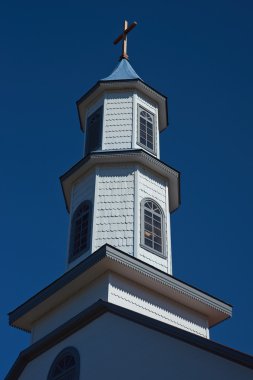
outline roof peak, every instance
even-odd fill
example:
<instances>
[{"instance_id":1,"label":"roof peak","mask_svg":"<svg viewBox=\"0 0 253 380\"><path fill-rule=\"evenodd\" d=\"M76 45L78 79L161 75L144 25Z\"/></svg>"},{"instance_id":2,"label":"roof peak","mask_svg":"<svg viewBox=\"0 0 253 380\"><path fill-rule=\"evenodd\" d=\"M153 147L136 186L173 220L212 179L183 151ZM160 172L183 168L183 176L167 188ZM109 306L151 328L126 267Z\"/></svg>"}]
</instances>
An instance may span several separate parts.
<instances>
[{"instance_id":1,"label":"roof peak","mask_svg":"<svg viewBox=\"0 0 253 380\"><path fill-rule=\"evenodd\" d=\"M128 60L124 58L120 60L120 61L116 67L113 71L108 77L101 79L101 81L120 80L126 80L137 79L141 79L132 67Z\"/></svg>"}]
</instances>

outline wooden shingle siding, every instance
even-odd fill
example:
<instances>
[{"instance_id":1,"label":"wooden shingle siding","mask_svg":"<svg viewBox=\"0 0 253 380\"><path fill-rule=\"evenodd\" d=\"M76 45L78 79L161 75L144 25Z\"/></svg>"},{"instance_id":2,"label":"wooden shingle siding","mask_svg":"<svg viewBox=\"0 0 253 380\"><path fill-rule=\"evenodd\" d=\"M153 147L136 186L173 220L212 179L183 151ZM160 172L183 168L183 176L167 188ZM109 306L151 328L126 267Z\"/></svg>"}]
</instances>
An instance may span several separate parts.
<instances>
[{"instance_id":1,"label":"wooden shingle siding","mask_svg":"<svg viewBox=\"0 0 253 380\"><path fill-rule=\"evenodd\" d=\"M103 149L128 149L132 148L132 136L133 114L133 93L111 93L106 96L106 108L104 124L104 136Z\"/></svg>"},{"instance_id":2,"label":"wooden shingle siding","mask_svg":"<svg viewBox=\"0 0 253 380\"><path fill-rule=\"evenodd\" d=\"M140 173L139 177L140 185L139 183L140 195L141 199L147 197L154 199L155 201L159 203L165 213L166 199L166 182L162 179L148 171L144 169L140 169Z\"/></svg>"},{"instance_id":3,"label":"wooden shingle siding","mask_svg":"<svg viewBox=\"0 0 253 380\"><path fill-rule=\"evenodd\" d=\"M109 302L113 303L147 316L201 336L205 338L209 338L208 323L206 317L171 300L168 303L168 298L164 297L164 296L151 293L144 287L136 284L133 286L131 282L126 279L118 277L117 275L111 274L110 277Z\"/></svg>"},{"instance_id":4,"label":"wooden shingle siding","mask_svg":"<svg viewBox=\"0 0 253 380\"><path fill-rule=\"evenodd\" d=\"M85 200L88 200L92 202L93 205L94 190L95 184L95 172L93 172L88 175L76 183L73 188L72 194L71 215L72 215L74 211L79 205L79 204Z\"/></svg>"},{"instance_id":5,"label":"wooden shingle siding","mask_svg":"<svg viewBox=\"0 0 253 380\"><path fill-rule=\"evenodd\" d=\"M96 219L95 244L94 249L97 249L104 244L107 243L119 248L132 255L133 253L133 229L134 193L134 168L112 168L100 169L97 181L97 192Z\"/></svg>"},{"instance_id":6,"label":"wooden shingle siding","mask_svg":"<svg viewBox=\"0 0 253 380\"><path fill-rule=\"evenodd\" d=\"M73 186L71 200L70 218L68 244L68 251L69 249L71 234L71 223L73 215L77 207L84 201L91 201L91 214L90 216L92 221L93 215L92 217L94 205L95 179L95 172L92 172L86 176L79 181ZM84 255L82 255L73 261L68 265L68 269L70 269L77 264L91 253L92 249L91 240L90 243L89 250L86 251ZM92 222L91 224L90 231L92 237Z\"/></svg>"}]
</instances>

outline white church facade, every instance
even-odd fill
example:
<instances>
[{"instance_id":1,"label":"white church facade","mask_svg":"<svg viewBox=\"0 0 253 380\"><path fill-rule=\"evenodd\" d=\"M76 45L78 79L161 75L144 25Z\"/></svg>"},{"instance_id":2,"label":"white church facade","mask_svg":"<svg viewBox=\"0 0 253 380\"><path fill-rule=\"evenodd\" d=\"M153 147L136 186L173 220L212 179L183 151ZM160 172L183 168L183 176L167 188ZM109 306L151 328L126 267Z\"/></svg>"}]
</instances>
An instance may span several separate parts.
<instances>
[{"instance_id":1,"label":"white church facade","mask_svg":"<svg viewBox=\"0 0 253 380\"><path fill-rule=\"evenodd\" d=\"M210 328L232 316L232 306L174 277L172 271L170 215L180 206L180 173L160 160L160 132L167 128L168 120L167 98L144 82L137 74L128 61L127 56L123 55L118 65L111 75L97 82L77 103L81 129L85 133L84 157L60 178L66 206L70 216L70 221L66 270L63 275L9 314L10 325L31 334L31 344L19 356L7 375L5 380L45 380L146 379L238 379L253 379L253 357L210 341Z\"/></svg>"}]
</instances>

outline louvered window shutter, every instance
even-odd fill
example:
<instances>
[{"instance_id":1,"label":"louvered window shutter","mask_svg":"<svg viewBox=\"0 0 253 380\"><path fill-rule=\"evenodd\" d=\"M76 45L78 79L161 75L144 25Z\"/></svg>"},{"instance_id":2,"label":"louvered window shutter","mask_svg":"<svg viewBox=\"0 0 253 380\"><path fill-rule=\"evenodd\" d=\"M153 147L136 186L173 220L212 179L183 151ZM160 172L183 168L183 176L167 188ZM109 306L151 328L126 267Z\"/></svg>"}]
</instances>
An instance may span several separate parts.
<instances>
[{"instance_id":1,"label":"louvered window shutter","mask_svg":"<svg viewBox=\"0 0 253 380\"><path fill-rule=\"evenodd\" d=\"M86 155L93 151L101 149L102 143L102 125L103 111L103 107L101 107L91 115L87 118L86 136L85 153Z\"/></svg>"}]
</instances>

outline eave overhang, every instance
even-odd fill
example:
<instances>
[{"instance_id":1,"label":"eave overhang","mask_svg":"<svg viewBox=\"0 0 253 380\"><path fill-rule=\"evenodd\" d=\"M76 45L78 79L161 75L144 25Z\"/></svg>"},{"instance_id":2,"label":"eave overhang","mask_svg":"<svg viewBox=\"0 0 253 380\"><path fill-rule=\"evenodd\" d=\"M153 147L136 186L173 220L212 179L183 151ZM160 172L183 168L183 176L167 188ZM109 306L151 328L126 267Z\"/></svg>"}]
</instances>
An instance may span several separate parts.
<instances>
[{"instance_id":1,"label":"eave overhang","mask_svg":"<svg viewBox=\"0 0 253 380\"><path fill-rule=\"evenodd\" d=\"M161 271L111 246L106 244L91 255L86 259L45 288L9 314L9 323L14 327L30 332L34 323L44 315L64 302L90 283L103 274L111 271L145 287L156 293L166 297L205 316L208 320L209 328L223 321L232 315L232 306L204 292L181 281L176 278Z\"/></svg>"},{"instance_id":2,"label":"eave overhang","mask_svg":"<svg viewBox=\"0 0 253 380\"><path fill-rule=\"evenodd\" d=\"M140 79L126 79L124 80L103 80L99 81L84 95L76 102L77 106L80 123L81 130L85 132L86 111L95 100L105 92L112 91L127 91L131 90L135 91L139 91L154 101L158 105L159 111L159 128L160 132L167 128L168 124L168 112L167 97L155 90L150 86Z\"/></svg>"},{"instance_id":3,"label":"eave overhang","mask_svg":"<svg viewBox=\"0 0 253 380\"><path fill-rule=\"evenodd\" d=\"M81 178L86 173L97 165L113 164L118 165L133 163L142 165L150 169L167 180L169 184L169 200L170 212L176 211L180 204L180 173L155 157L141 149L136 150L121 150L99 151L93 152L86 156L60 177L61 184L64 196L66 207L69 213L70 208L72 185Z\"/></svg>"}]
</instances>

